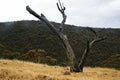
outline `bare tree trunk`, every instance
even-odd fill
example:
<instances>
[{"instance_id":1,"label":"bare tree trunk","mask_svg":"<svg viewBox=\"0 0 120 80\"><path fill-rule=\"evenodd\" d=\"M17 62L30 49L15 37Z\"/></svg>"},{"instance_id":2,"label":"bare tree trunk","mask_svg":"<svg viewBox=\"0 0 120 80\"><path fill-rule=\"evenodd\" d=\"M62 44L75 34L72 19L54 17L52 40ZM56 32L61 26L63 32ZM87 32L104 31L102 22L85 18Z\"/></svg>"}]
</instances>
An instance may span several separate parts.
<instances>
[{"instance_id":1,"label":"bare tree trunk","mask_svg":"<svg viewBox=\"0 0 120 80\"><path fill-rule=\"evenodd\" d=\"M63 4L61 4L60 0L59 1L57 4L57 7L60 12L61 12L63 19L60 26L57 28L46 18L43 14L39 15L35 12L28 6L26 8L28 12L42 21L47 24L47 25L59 38L62 42L64 46L64 47L66 50L67 56L69 60L70 66L70 71L73 72L82 72L83 70L84 64L86 60L87 56L90 51L91 46L92 48L93 43L98 42L102 40L101 37L99 40L98 38L89 43L89 41L87 41L87 46L84 53L83 53L82 57L78 62L75 56L75 54L68 40L67 35L63 34L64 26L67 16L65 14L65 9L66 9ZM94 32L91 28L90 30L96 35L95 30Z\"/></svg>"},{"instance_id":2,"label":"bare tree trunk","mask_svg":"<svg viewBox=\"0 0 120 80\"><path fill-rule=\"evenodd\" d=\"M105 37L101 38L98 38L98 36L96 32L91 28L86 28L89 30L94 33L95 37L95 39L90 42L87 40L86 48L83 54L81 59L79 61L79 67L81 71L82 72L83 72L83 68L86 61L86 59L88 55L89 54L91 49L94 44L95 46L95 43L99 42L105 39Z\"/></svg>"},{"instance_id":3,"label":"bare tree trunk","mask_svg":"<svg viewBox=\"0 0 120 80\"><path fill-rule=\"evenodd\" d=\"M66 14L65 16L64 11L61 11L66 9L63 7L61 10L60 8L58 4L57 2L57 4L58 8L62 14L63 16L63 20L58 30L57 28L56 30L56 28L42 13L41 16L39 15L35 12L28 6L26 8L28 12L29 10L29 13L33 15L47 24L50 29L57 35L62 42L66 50L67 56L69 60L70 66L70 70L76 72L81 71L79 69L78 62L76 58L73 50L70 45L66 35L62 33L64 31L60 29L64 29L63 28L64 24L66 20Z\"/></svg>"}]
</instances>

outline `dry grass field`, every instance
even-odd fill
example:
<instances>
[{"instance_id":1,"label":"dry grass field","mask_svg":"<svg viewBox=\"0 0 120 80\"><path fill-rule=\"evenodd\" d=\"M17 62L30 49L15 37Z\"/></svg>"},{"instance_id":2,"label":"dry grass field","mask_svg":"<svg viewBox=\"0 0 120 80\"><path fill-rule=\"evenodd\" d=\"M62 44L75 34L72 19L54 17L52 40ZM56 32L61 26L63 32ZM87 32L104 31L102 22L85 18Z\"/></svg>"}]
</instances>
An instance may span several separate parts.
<instances>
[{"instance_id":1,"label":"dry grass field","mask_svg":"<svg viewBox=\"0 0 120 80\"><path fill-rule=\"evenodd\" d=\"M67 67L51 66L41 64L37 64L29 62L20 61L16 60L0 60L0 80L120 80L120 71L112 69L102 68L93 68L87 67L85 68L83 73L71 73L69 72L69 68Z\"/></svg>"}]
</instances>

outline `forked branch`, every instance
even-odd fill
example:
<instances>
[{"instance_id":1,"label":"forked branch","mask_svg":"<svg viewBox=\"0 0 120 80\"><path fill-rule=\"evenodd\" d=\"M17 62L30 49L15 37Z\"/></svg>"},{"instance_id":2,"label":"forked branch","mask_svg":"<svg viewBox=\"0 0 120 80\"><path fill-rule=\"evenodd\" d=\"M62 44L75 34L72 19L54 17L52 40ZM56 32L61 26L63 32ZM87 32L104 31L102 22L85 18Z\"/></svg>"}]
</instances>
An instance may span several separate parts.
<instances>
[{"instance_id":1,"label":"forked branch","mask_svg":"<svg viewBox=\"0 0 120 80\"><path fill-rule=\"evenodd\" d=\"M97 43L106 39L106 37L101 37L103 38L96 38L92 41L91 41L89 45L90 45L90 49L95 43Z\"/></svg>"},{"instance_id":2,"label":"forked branch","mask_svg":"<svg viewBox=\"0 0 120 80\"><path fill-rule=\"evenodd\" d=\"M60 26L59 27L59 31L62 32L64 28L64 25L66 21L67 16L65 15L65 11L66 9L64 5L62 4L61 4L60 0L59 0L57 4L57 7L60 12L61 12L63 19Z\"/></svg>"},{"instance_id":3,"label":"forked branch","mask_svg":"<svg viewBox=\"0 0 120 80\"><path fill-rule=\"evenodd\" d=\"M87 44L85 45L87 45L85 50L83 54L81 59L79 60L80 62L79 63L79 67L82 72L83 70L83 69L87 56L94 44L103 40L106 39L105 37L101 38L99 38L96 32L97 31L95 31L91 28L87 28L89 31L90 29L91 33L92 31L95 36L95 40L94 38L91 42L88 40L87 39Z\"/></svg>"},{"instance_id":4,"label":"forked branch","mask_svg":"<svg viewBox=\"0 0 120 80\"><path fill-rule=\"evenodd\" d=\"M53 32L57 35L62 42L64 47L66 50L67 56L69 60L70 64L70 71L73 72L82 72L83 70L84 64L86 60L87 56L90 51L91 47L96 43L101 41L105 39L106 38L99 38L97 34L92 28L88 28L88 31L89 29L92 33L93 31L93 33L96 37L90 42L91 41L87 40L87 45L85 50L83 54L81 59L78 61L75 56L75 54L70 44L68 38L67 40L67 36L63 33L64 27L64 25L66 21L67 16L65 15L65 11L66 9L62 3L61 4L60 0L58 0L57 7L60 12L62 15L63 19L59 27L60 28L55 27L43 14L39 15L28 6L27 5L26 9L28 12L42 21L47 24L47 25L52 31Z\"/></svg>"},{"instance_id":5,"label":"forked branch","mask_svg":"<svg viewBox=\"0 0 120 80\"><path fill-rule=\"evenodd\" d=\"M63 3L61 4L60 0L58 0L57 7L59 11L63 14L65 13L65 9L66 9Z\"/></svg>"}]
</instances>

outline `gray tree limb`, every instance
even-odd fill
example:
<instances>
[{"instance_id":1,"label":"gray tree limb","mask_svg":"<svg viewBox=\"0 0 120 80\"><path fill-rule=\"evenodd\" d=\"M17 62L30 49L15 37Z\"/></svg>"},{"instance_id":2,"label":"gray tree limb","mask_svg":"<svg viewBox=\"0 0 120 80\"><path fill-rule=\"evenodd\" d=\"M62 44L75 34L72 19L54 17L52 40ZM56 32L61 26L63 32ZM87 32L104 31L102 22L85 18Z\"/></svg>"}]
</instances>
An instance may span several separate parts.
<instances>
[{"instance_id":1,"label":"gray tree limb","mask_svg":"<svg viewBox=\"0 0 120 80\"><path fill-rule=\"evenodd\" d=\"M59 25L59 29L58 28L57 30L56 28L42 13L41 16L39 15L28 6L26 8L27 11L31 14L39 19L47 24L50 29L60 38L61 41L62 39L62 43L63 43L67 53L67 55L70 61L70 65L73 70L74 68L74 64L78 64L77 60L76 60L74 52L72 48L71 47L66 35L62 33L62 30L59 30L61 29L63 29L66 19L65 11L65 7L63 6L62 8L62 5L57 3L57 6L63 17L63 19L60 26Z\"/></svg>"},{"instance_id":2,"label":"gray tree limb","mask_svg":"<svg viewBox=\"0 0 120 80\"><path fill-rule=\"evenodd\" d=\"M67 35L66 36L63 32L64 28L64 25L66 21L67 16L65 15L65 11L66 9L63 4L61 4L60 0L59 0L57 4L57 7L60 12L62 15L63 19L59 27L58 28L53 25L44 15L44 14L39 15L28 6L26 6L26 10L31 14L37 18L45 23L46 23L46 24L51 30L53 32L57 35L62 42L67 54L67 56L70 62L70 68L71 72L82 72L83 70L84 65L86 61L87 55L89 54L90 50L94 44L101 41L105 39L106 38L98 38L98 36L96 32L91 28L86 28L89 30L96 36L94 40L91 41L91 42L87 40L86 48L83 54L81 59L78 61L77 60L75 56L75 54L68 40Z\"/></svg>"},{"instance_id":3,"label":"gray tree limb","mask_svg":"<svg viewBox=\"0 0 120 80\"><path fill-rule=\"evenodd\" d=\"M95 37L96 36L94 40L91 41L91 42L87 40L87 45L85 50L82 56L82 57L79 61L79 67L82 72L83 70L83 68L86 61L86 59L88 55L89 54L91 49L95 43L102 41L106 39L105 37L102 38L98 38L98 36L96 32L91 28L89 28L87 29L94 33Z\"/></svg>"}]
</instances>

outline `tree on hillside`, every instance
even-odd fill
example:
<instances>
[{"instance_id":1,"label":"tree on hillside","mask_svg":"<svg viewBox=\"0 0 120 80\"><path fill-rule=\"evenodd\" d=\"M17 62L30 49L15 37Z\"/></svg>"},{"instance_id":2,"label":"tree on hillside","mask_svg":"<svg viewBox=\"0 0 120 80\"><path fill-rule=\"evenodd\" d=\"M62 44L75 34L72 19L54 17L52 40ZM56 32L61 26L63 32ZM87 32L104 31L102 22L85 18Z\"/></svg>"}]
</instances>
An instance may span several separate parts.
<instances>
[{"instance_id":1,"label":"tree on hillside","mask_svg":"<svg viewBox=\"0 0 120 80\"><path fill-rule=\"evenodd\" d=\"M66 16L65 12L66 8L65 7L60 1L61 0L59 0L57 4L57 7L60 12L62 15L63 19L59 27L54 26L44 15L44 14L39 15L28 6L26 8L28 12L39 19L45 23L46 23L46 24L51 30L53 32L57 35L63 44L63 46L66 50L67 56L69 60L70 66L70 71L73 72L82 72L83 70L84 65L86 61L87 55L89 54L90 50L94 44L101 41L105 39L106 38L99 38L96 32L91 28L86 28L89 30L94 33L95 37L92 41L87 40L86 47L86 48L83 54L81 59L78 60L76 57L74 52L70 44L66 34L64 34L64 25L66 21L67 16Z\"/></svg>"}]
</instances>

